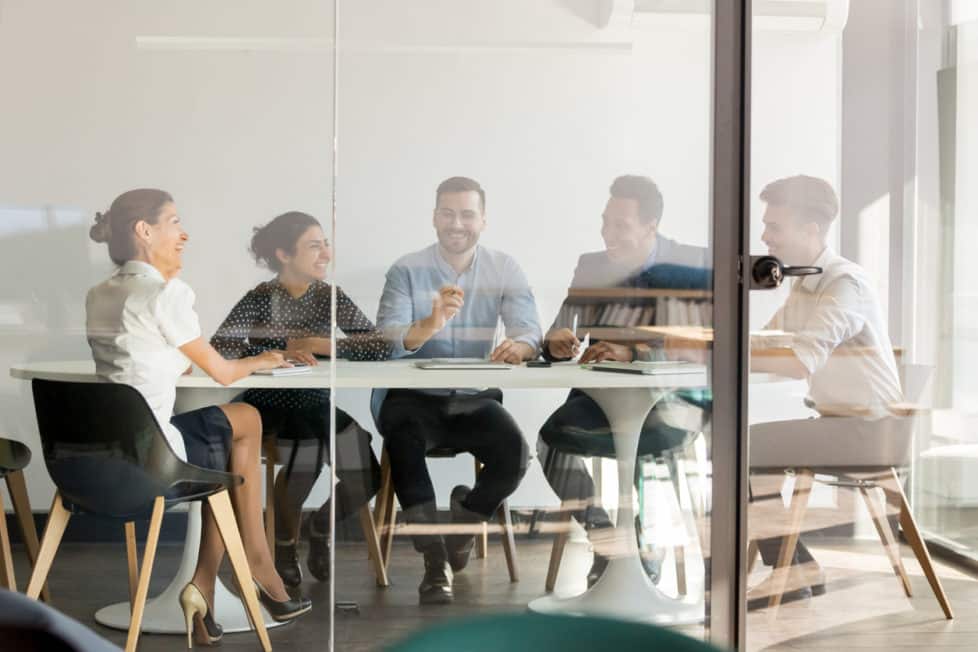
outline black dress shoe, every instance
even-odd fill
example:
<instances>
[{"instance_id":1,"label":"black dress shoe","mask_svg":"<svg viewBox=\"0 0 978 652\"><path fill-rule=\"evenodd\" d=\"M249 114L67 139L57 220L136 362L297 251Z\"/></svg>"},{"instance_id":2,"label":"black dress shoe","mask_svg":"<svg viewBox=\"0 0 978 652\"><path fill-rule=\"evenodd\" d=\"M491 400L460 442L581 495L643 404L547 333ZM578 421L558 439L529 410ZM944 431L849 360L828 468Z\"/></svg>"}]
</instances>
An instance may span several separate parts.
<instances>
[{"instance_id":1,"label":"black dress shoe","mask_svg":"<svg viewBox=\"0 0 978 652\"><path fill-rule=\"evenodd\" d=\"M419 593L419 601L421 605L436 604L448 604L452 602L454 597L452 587L453 573L442 546L438 546L439 550L426 551L424 555L425 572L418 589Z\"/></svg>"},{"instance_id":2,"label":"black dress shoe","mask_svg":"<svg viewBox=\"0 0 978 652\"><path fill-rule=\"evenodd\" d=\"M610 559L602 554L594 553L592 565L587 574L587 585L589 589L598 581L604 572Z\"/></svg>"},{"instance_id":3,"label":"black dress shoe","mask_svg":"<svg viewBox=\"0 0 978 652\"><path fill-rule=\"evenodd\" d=\"M300 586L302 579L302 574L298 558L296 544L295 542L287 543L276 540L275 549L275 566L278 573L287 587L292 588Z\"/></svg>"},{"instance_id":4,"label":"black dress shoe","mask_svg":"<svg viewBox=\"0 0 978 652\"><path fill-rule=\"evenodd\" d=\"M278 622L284 622L292 620L310 611L312 606L310 600L306 598L292 598L283 601L279 601L270 596L257 580L253 580L260 601L262 605L273 619Z\"/></svg>"},{"instance_id":5,"label":"black dress shoe","mask_svg":"<svg viewBox=\"0 0 978 652\"><path fill-rule=\"evenodd\" d=\"M310 528L309 549L307 560L307 566L311 574L320 582L328 582L330 578L330 565L329 561L330 553L329 539L328 535L321 535Z\"/></svg>"},{"instance_id":6,"label":"black dress shoe","mask_svg":"<svg viewBox=\"0 0 978 652\"><path fill-rule=\"evenodd\" d=\"M475 534L456 534L445 536L445 546L452 571L458 572L464 569L468 564L475 541ZM465 508L463 504L471 489L464 485L458 485L451 491L450 507L453 523L474 523L480 520L477 516Z\"/></svg>"}]
</instances>

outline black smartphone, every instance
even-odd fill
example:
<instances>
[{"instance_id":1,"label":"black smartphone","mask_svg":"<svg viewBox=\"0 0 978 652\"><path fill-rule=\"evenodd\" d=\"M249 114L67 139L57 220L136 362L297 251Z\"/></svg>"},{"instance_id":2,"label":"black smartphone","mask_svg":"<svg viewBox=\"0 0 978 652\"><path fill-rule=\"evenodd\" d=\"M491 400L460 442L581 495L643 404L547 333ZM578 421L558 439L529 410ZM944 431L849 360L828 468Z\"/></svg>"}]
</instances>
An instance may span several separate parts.
<instances>
[{"instance_id":1,"label":"black smartphone","mask_svg":"<svg viewBox=\"0 0 978 652\"><path fill-rule=\"evenodd\" d=\"M526 362L526 366L530 368L542 368L551 367L551 362L544 360L530 360Z\"/></svg>"}]
</instances>

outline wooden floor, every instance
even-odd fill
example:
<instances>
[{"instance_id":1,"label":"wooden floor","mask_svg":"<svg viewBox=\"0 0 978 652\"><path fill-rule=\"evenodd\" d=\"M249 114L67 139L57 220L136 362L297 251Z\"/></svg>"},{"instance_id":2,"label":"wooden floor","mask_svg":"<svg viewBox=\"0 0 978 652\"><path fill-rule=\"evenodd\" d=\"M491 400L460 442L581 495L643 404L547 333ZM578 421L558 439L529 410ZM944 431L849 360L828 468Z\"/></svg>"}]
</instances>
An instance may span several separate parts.
<instances>
[{"instance_id":1,"label":"wooden floor","mask_svg":"<svg viewBox=\"0 0 978 652\"><path fill-rule=\"evenodd\" d=\"M847 542L844 546L823 544L811 547L828 574L828 594L804 603L785 605L774 622L764 611L751 613L748 620L750 650L902 650L973 651L978 649L978 581L941 563L939 569L958 619L945 622L913 557L904 551L915 594L914 599L905 599L878 545ZM416 589L421 573L420 559L406 541L395 544L391 571L393 586L385 590L375 588L361 545L341 545L338 550L337 598L359 602L360 615L339 613L335 615L336 649L354 651L377 650L409 633L442 620L470 614L524 610L528 601L541 595L550 547L549 541L542 539L518 542L522 581L510 584L500 546L491 544L489 560L477 560L456 578L456 604L442 607L418 607ZM52 572L49 585L57 607L121 646L125 634L97 626L91 615L104 604L126 599L125 548L111 544L64 544ZM301 589L314 600L314 612L295 623L269 631L277 650L325 650L331 624L327 605L327 587L311 579ZM590 560L584 543L570 543L557 591L572 592L579 589ZM162 546L158 555L150 595L164 586L179 562L179 547ZM144 652L184 649L184 639L173 636L143 635L140 648ZM226 635L220 650L255 650L259 647L253 634ZM28 572L22 550L14 549L21 589ZM671 565L667 561L663 583L669 585ZM692 586L700 582L695 569L690 569ZM702 628L687 628L689 634L702 634ZM755 580L763 576L763 568L755 572Z\"/></svg>"}]
</instances>

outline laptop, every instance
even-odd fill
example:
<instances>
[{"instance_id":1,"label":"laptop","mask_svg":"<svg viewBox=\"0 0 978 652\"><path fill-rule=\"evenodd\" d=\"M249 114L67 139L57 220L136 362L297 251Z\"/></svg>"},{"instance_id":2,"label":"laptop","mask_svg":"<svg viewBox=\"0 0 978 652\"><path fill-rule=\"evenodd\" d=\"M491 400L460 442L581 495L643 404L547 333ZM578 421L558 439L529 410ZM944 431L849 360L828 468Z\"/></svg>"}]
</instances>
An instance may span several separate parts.
<instances>
[{"instance_id":1,"label":"laptop","mask_svg":"<svg viewBox=\"0 0 978 652\"><path fill-rule=\"evenodd\" d=\"M701 373L705 372L705 365L684 361L650 361L626 362L606 361L584 366L595 371L648 375L660 375Z\"/></svg>"},{"instance_id":2,"label":"laptop","mask_svg":"<svg viewBox=\"0 0 978 652\"><path fill-rule=\"evenodd\" d=\"M419 369L430 370L506 370L511 369L513 365L501 362L494 362L482 359L474 358L435 358L428 360L422 360L415 362L414 366Z\"/></svg>"}]
</instances>

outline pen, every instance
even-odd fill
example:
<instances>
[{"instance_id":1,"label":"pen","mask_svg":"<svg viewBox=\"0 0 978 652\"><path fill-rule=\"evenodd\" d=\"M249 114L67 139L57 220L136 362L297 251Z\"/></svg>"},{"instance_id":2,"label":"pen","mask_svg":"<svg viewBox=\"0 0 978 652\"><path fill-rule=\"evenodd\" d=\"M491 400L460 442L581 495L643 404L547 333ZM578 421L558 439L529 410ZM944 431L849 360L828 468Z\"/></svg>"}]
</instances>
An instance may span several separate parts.
<instances>
[{"instance_id":1,"label":"pen","mask_svg":"<svg viewBox=\"0 0 978 652\"><path fill-rule=\"evenodd\" d=\"M575 337L577 337L578 319L578 313L575 312L573 318L572 327L571 329Z\"/></svg>"}]
</instances>

